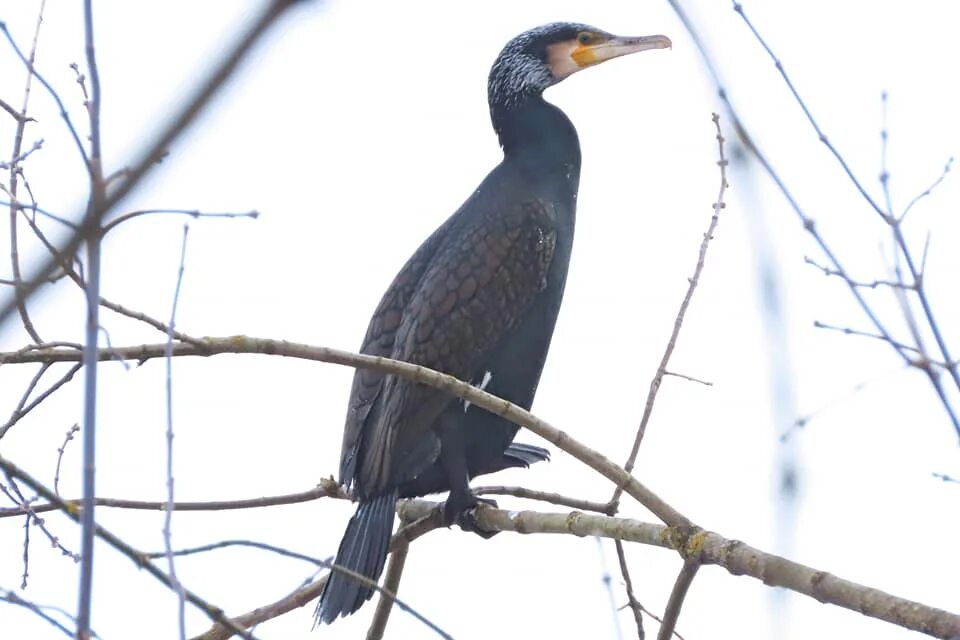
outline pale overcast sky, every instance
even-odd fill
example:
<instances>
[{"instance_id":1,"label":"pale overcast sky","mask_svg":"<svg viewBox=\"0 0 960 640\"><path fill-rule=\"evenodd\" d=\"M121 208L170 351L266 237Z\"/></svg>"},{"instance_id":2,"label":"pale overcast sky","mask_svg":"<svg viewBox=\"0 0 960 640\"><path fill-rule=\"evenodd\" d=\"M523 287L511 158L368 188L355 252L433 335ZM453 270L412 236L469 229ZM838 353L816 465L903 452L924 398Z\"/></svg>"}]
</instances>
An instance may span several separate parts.
<instances>
[{"instance_id":1,"label":"pale overcast sky","mask_svg":"<svg viewBox=\"0 0 960 640\"><path fill-rule=\"evenodd\" d=\"M393 274L426 235L452 213L501 156L487 118L487 69L507 39L536 24L569 19L628 35L667 34L675 48L632 56L579 74L546 94L575 121L584 151L577 234L567 293L534 411L616 461L625 459L715 200L719 180L711 112L722 109L691 41L665 2L370 2L305 3L278 26L127 206L263 212L258 220L191 220L177 328L194 335L248 334L356 350L370 313ZM728 200L670 369L714 383L709 387L672 378L665 381L634 473L701 526L838 575L938 607L957 610L959 558L948 546L960 524L960 487L934 480L932 471L960 475L957 437L924 376L906 369L885 344L814 329L813 321L869 329L843 285L803 263L821 257L780 195L754 165L731 167ZM744 7L781 58L821 124L874 196L879 198L881 91L889 92L891 190L898 210L933 181L960 146L955 3L846 2L767 0ZM336 471L351 370L331 365L253 356L175 361L176 487L181 500L245 498L306 490ZM616 603L626 602L611 544L570 537L500 535L488 541L456 531L435 531L411 547L400 595L456 638L618 637L602 578L604 563L612 573ZM859 279L887 278L888 234L840 172L729 2L687 2L744 119L805 208ZM171 112L260 3L98 1L96 31L103 90L103 139L108 170L117 170ZM895 640L921 636L706 567L693 584L678 629L688 640L843 637ZM160 500L164 495L164 366L159 360L128 370L114 362L101 366L98 483L102 496ZM353 506L332 500L249 512L175 513L175 547L239 538L268 542L324 558L333 554ZM163 319L170 313L184 220L155 215L111 232L105 248L103 295ZM188 587L235 615L279 598L311 575L310 565L254 550L225 550L179 560L177 572ZM176 597L105 545L97 550L94 628L103 639L175 637ZM960 351L957 293L960 188L950 178L912 213L907 232L918 253L929 230L928 287L948 339ZM47 95L35 84L29 137L46 141L24 167L42 207L72 216L84 201L85 173ZM80 376L4 438L2 453L50 484L63 434L82 415ZM86 123L70 64L84 61L79 3L49 2L36 64L61 93L77 123ZM600 500L610 497L609 483L559 451L550 463L488 479ZM75 610L77 567L34 533L26 598ZM639 600L661 613L680 562L675 553L634 545L627 550ZM34 319L46 340L80 340L84 318L80 292L62 284L32 303ZM364 634L375 606L311 634L313 604L259 627L259 638L358 638ZM160 550L162 515L98 509L98 521L143 550ZM17 588L21 579L22 519L0 520L0 588ZM63 636L24 609L0 607L0 636L45 639ZM21 45L29 42L39 2L21 0L0 5L0 15ZM114 346L163 340L156 331L104 312L102 320ZM0 98L19 106L24 73L8 47L0 44ZM0 410L12 410L34 369L0 367ZM793 508L778 501L777 461L793 456L799 468L799 497ZM73 442L63 461L61 493L80 495L80 447ZM387 637L431 638L415 619L395 609ZM873 294L898 336L909 339L892 294ZM72 550L78 548L78 528L52 514L46 521ZM817 413L786 450L776 438L795 418ZM770 317L761 286L767 278L776 289L783 321ZM0 113L0 157L12 148L13 122ZM3 351L27 344L10 322L0 332ZM188 634L206 630L207 618L188 606ZM631 614L618 614L624 637L636 637ZM557 510L505 497L500 506ZM629 503L622 515L653 520L644 509Z\"/></svg>"}]
</instances>

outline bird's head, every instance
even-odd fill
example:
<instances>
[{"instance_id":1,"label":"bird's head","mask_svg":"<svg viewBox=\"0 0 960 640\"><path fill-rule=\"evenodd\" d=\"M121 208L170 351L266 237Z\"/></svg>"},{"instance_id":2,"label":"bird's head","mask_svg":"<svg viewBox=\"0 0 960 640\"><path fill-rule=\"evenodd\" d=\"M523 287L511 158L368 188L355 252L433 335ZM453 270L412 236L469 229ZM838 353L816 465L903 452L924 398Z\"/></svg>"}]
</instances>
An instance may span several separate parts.
<instances>
[{"instance_id":1,"label":"bird's head","mask_svg":"<svg viewBox=\"0 0 960 640\"><path fill-rule=\"evenodd\" d=\"M572 23L551 23L527 31L512 39L500 53L490 72L488 90L491 105L498 104L508 108L533 95L538 95L551 86L581 70L618 57L646 50L672 47L671 41L664 35L632 37L617 36L587 25Z\"/></svg>"}]
</instances>

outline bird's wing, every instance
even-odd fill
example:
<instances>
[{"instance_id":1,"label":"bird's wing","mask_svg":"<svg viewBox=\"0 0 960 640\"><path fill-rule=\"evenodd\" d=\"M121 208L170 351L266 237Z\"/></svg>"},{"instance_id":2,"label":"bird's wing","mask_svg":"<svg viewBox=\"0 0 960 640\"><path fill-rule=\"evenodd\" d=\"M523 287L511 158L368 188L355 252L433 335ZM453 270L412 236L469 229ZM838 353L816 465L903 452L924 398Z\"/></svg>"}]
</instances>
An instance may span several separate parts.
<instances>
[{"instance_id":1,"label":"bird's wing","mask_svg":"<svg viewBox=\"0 0 960 640\"><path fill-rule=\"evenodd\" d=\"M360 352L364 354L387 357L393 356L395 337L405 310L426 268L452 225L452 217L437 229L418 249L402 268L384 294L370 321ZM354 375L344 430L341 453L340 482L348 486L354 482L358 450L360 446L364 427L377 400L382 391L385 374L367 369L357 369Z\"/></svg>"},{"instance_id":2,"label":"bird's wing","mask_svg":"<svg viewBox=\"0 0 960 640\"><path fill-rule=\"evenodd\" d=\"M470 379L483 364L488 354L518 321L537 294L544 289L557 240L555 207L552 203L535 199L476 213L452 230L427 266L397 327L392 357L445 372L462 379ZM366 488L384 488L409 471L404 468L393 469L394 464L407 465L423 448L423 436L453 397L442 391L389 375L384 382L376 417L366 422L359 474Z\"/></svg>"}]
</instances>

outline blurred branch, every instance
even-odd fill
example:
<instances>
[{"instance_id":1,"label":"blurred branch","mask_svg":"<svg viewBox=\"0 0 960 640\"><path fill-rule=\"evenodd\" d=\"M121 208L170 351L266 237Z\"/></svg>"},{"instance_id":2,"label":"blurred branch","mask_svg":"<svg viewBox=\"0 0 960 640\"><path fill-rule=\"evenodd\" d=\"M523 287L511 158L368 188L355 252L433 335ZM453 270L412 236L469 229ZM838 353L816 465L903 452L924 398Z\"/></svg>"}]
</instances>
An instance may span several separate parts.
<instances>
[{"instance_id":1,"label":"blurred branch","mask_svg":"<svg viewBox=\"0 0 960 640\"><path fill-rule=\"evenodd\" d=\"M901 224L906 216L919 201L928 196L944 181L951 169L954 160L951 156L947 161L939 177L928 187L922 192L915 196L908 204L896 222Z\"/></svg>"},{"instance_id":2,"label":"blurred branch","mask_svg":"<svg viewBox=\"0 0 960 640\"><path fill-rule=\"evenodd\" d=\"M74 638L74 632L65 626L46 612L45 609L51 609L55 610L66 617L70 617L68 613L60 609L38 605L19 596L14 590L0 589L0 600L25 608L33 613L70 638Z\"/></svg>"},{"instance_id":3,"label":"blurred branch","mask_svg":"<svg viewBox=\"0 0 960 640\"><path fill-rule=\"evenodd\" d=\"M677 15L700 54L708 73L717 89L718 96L725 106L732 124L745 148L760 164L764 171L775 184L801 222L805 231L810 234L834 270L843 273L847 273L838 257L819 232L813 219L806 214L779 174L757 144L732 102L715 63L703 40L679 0L666 0ZM859 288L847 281L848 289L877 332L897 353L907 365L912 363L912 358L890 334L886 327L863 296ZM925 368L925 372L956 431L960 435L960 419L946 395L938 375L932 368ZM897 245L906 251L905 243L901 244L903 237L898 225L892 216L886 216L862 187L842 157L838 157L842 167L869 204L875 210L892 225ZM782 65L746 18L741 4L734 0L732 7L747 23L764 48L771 56L783 76ZM944 351L944 361L953 364L949 372L960 390L960 376L957 363ZM836 150L813 120L812 123L820 138L837 156ZM791 82L786 78L788 86L798 99L804 112L810 117L809 111L796 92ZM925 292L920 297L926 313L929 308ZM937 341L941 348L945 347L940 336ZM932 326L936 337L940 330Z\"/></svg>"},{"instance_id":4,"label":"blurred branch","mask_svg":"<svg viewBox=\"0 0 960 640\"><path fill-rule=\"evenodd\" d=\"M918 269L902 232L901 223L903 216L899 219L891 214L887 214L869 194L857 178L844 157L826 136L787 73L782 63L745 13L742 4L733 0L733 9L742 19L755 38L770 58L819 139L836 159L849 180L869 206L892 230L895 244L906 263L913 282L908 286L913 289L922 307L927 325L934 337L943 359L948 365L954 362L940 328L924 286L922 268ZM927 367L919 367L924 370L948 413L956 432L960 437L960 421L944 392L938 373ZM960 369L955 364L947 369L958 391L960 391ZM928 189L927 193L937 186L950 169L950 162L948 162L941 177ZM847 278L850 289L856 290L856 284ZM843 269L838 268L838 272L845 273ZM921 199L924 193L913 200Z\"/></svg>"},{"instance_id":5,"label":"blurred branch","mask_svg":"<svg viewBox=\"0 0 960 640\"><path fill-rule=\"evenodd\" d=\"M99 213L107 196L103 175L100 128L101 90L95 47L92 0L83 0L84 35L87 69L91 79L91 93L86 102L90 126L90 149L88 168L90 177L89 194L85 218L91 222L75 234L79 243L85 243L87 256L85 296L86 304L86 317L83 348L84 386L82 445L82 506L80 514L81 532L79 603L77 617L77 640L89 640L92 610L95 527L96 434L98 362L97 356L100 332L99 309L101 266L101 239Z\"/></svg>"},{"instance_id":6,"label":"blurred branch","mask_svg":"<svg viewBox=\"0 0 960 640\"><path fill-rule=\"evenodd\" d=\"M869 338L886 342L890 342L881 335L863 331L847 327L842 327L818 321L814 321L814 327L817 328L840 332L846 335L850 335ZM920 351L915 347L898 342L895 342L896 345L905 351L921 355Z\"/></svg>"},{"instance_id":7,"label":"blurred branch","mask_svg":"<svg viewBox=\"0 0 960 640\"><path fill-rule=\"evenodd\" d=\"M117 303L111 301L101 296L99 299L100 305L116 313L147 324L167 335L171 330L166 324L142 312L131 310ZM27 217L27 221L36 236L54 258L61 259L52 243L46 237L35 221ZM64 275L68 277L81 289L85 289L85 282L79 273L74 269L69 261L61 260L59 265ZM178 340L202 346L202 340L174 330L173 335Z\"/></svg>"},{"instance_id":8,"label":"blurred branch","mask_svg":"<svg viewBox=\"0 0 960 640\"><path fill-rule=\"evenodd\" d=\"M130 168L95 208L86 210L78 229L57 252L58 256L49 258L29 277L25 279L24 298L28 297L54 270L63 258L71 260L92 230L99 230L101 220L108 213L135 188L171 145L209 103L211 99L234 73L242 62L271 26L291 7L298 4L298 0L269 0L225 56L208 75L195 94L188 99L185 106L179 111L167 126L163 128L137 159L129 164ZM0 324L6 320L16 305L15 300L0 306ZM31 70L55 97L65 117L66 112L55 92L36 72L31 65ZM16 46L4 23L0 22L0 28L14 46ZM82 153L84 148L73 130L74 137Z\"/></svg>"},{"instance_id":9,"label":"blurred branch","mask_svg":"<svg viewBox=\"0 0 960 640\"><path fill-rule=\"evenodd\" d=\"M960 478L957 478L950 475L937 472L933 472L932 475L933 477L948 483L953 483L960 484Z\"/></svg>"},{"instance_id":10,"label":"blurred branch","mask_svg":"<svg viewBox=\"0 0 960 640\"><path fill-rule=\"evenodd\" d=\"M62 100L57 92L36 69L30 59L17 44L4 21L0 20L0 30L6 38L17 56L31 75L37 79L50 95L59 109L59 115L64 121L74 143L82 157L84 168L89 170L89 161L83 144ZM31 120L23 113L17 113L16 118L26 121ZM0 316L1 323L9 313L6 309ZM50 274L44 273L43 278ZM12 109L9 113L14 116Z\"/></svg>"}]
</instances>

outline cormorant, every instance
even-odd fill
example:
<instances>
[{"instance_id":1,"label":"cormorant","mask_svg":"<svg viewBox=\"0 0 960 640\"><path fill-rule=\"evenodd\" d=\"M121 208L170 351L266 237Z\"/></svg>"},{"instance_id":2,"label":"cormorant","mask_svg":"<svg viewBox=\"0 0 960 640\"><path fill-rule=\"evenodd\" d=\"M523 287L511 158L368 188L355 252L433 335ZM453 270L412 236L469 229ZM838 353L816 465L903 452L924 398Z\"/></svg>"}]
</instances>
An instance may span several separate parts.
<instances>
[{"instance_id":1,"label":"cormorant","mask_svg":"<svg viewBox=\"0 0 960 640\"><path fill-rule=\"evenodd\" d=\"M581 157L576 128L560 109L544 100L541 92L581 69L627 54L672 46L666 36L618 37L585 24L553 23L529 30L510 41L496 59L488 79L489 113L505 157L462 206L421 245L392 281L371 320L360 352L398 359L446 372L528 409L532 404L560 307L571 253ZM512 443L518 426L435 389L376 371L358 369L354 376L342 444L340 482L352 488L359 505L344 534L335 563L377 581L386 561L397 499L450 490L444 509L445 519L478 531L469 513L479 500L468 488L471 477L513 466L525 466L548 457L546 449ZM317 620L327 623L356 611L374 590L334 570L329 576L315 613Z\"/></svg>"}]
</instances>

